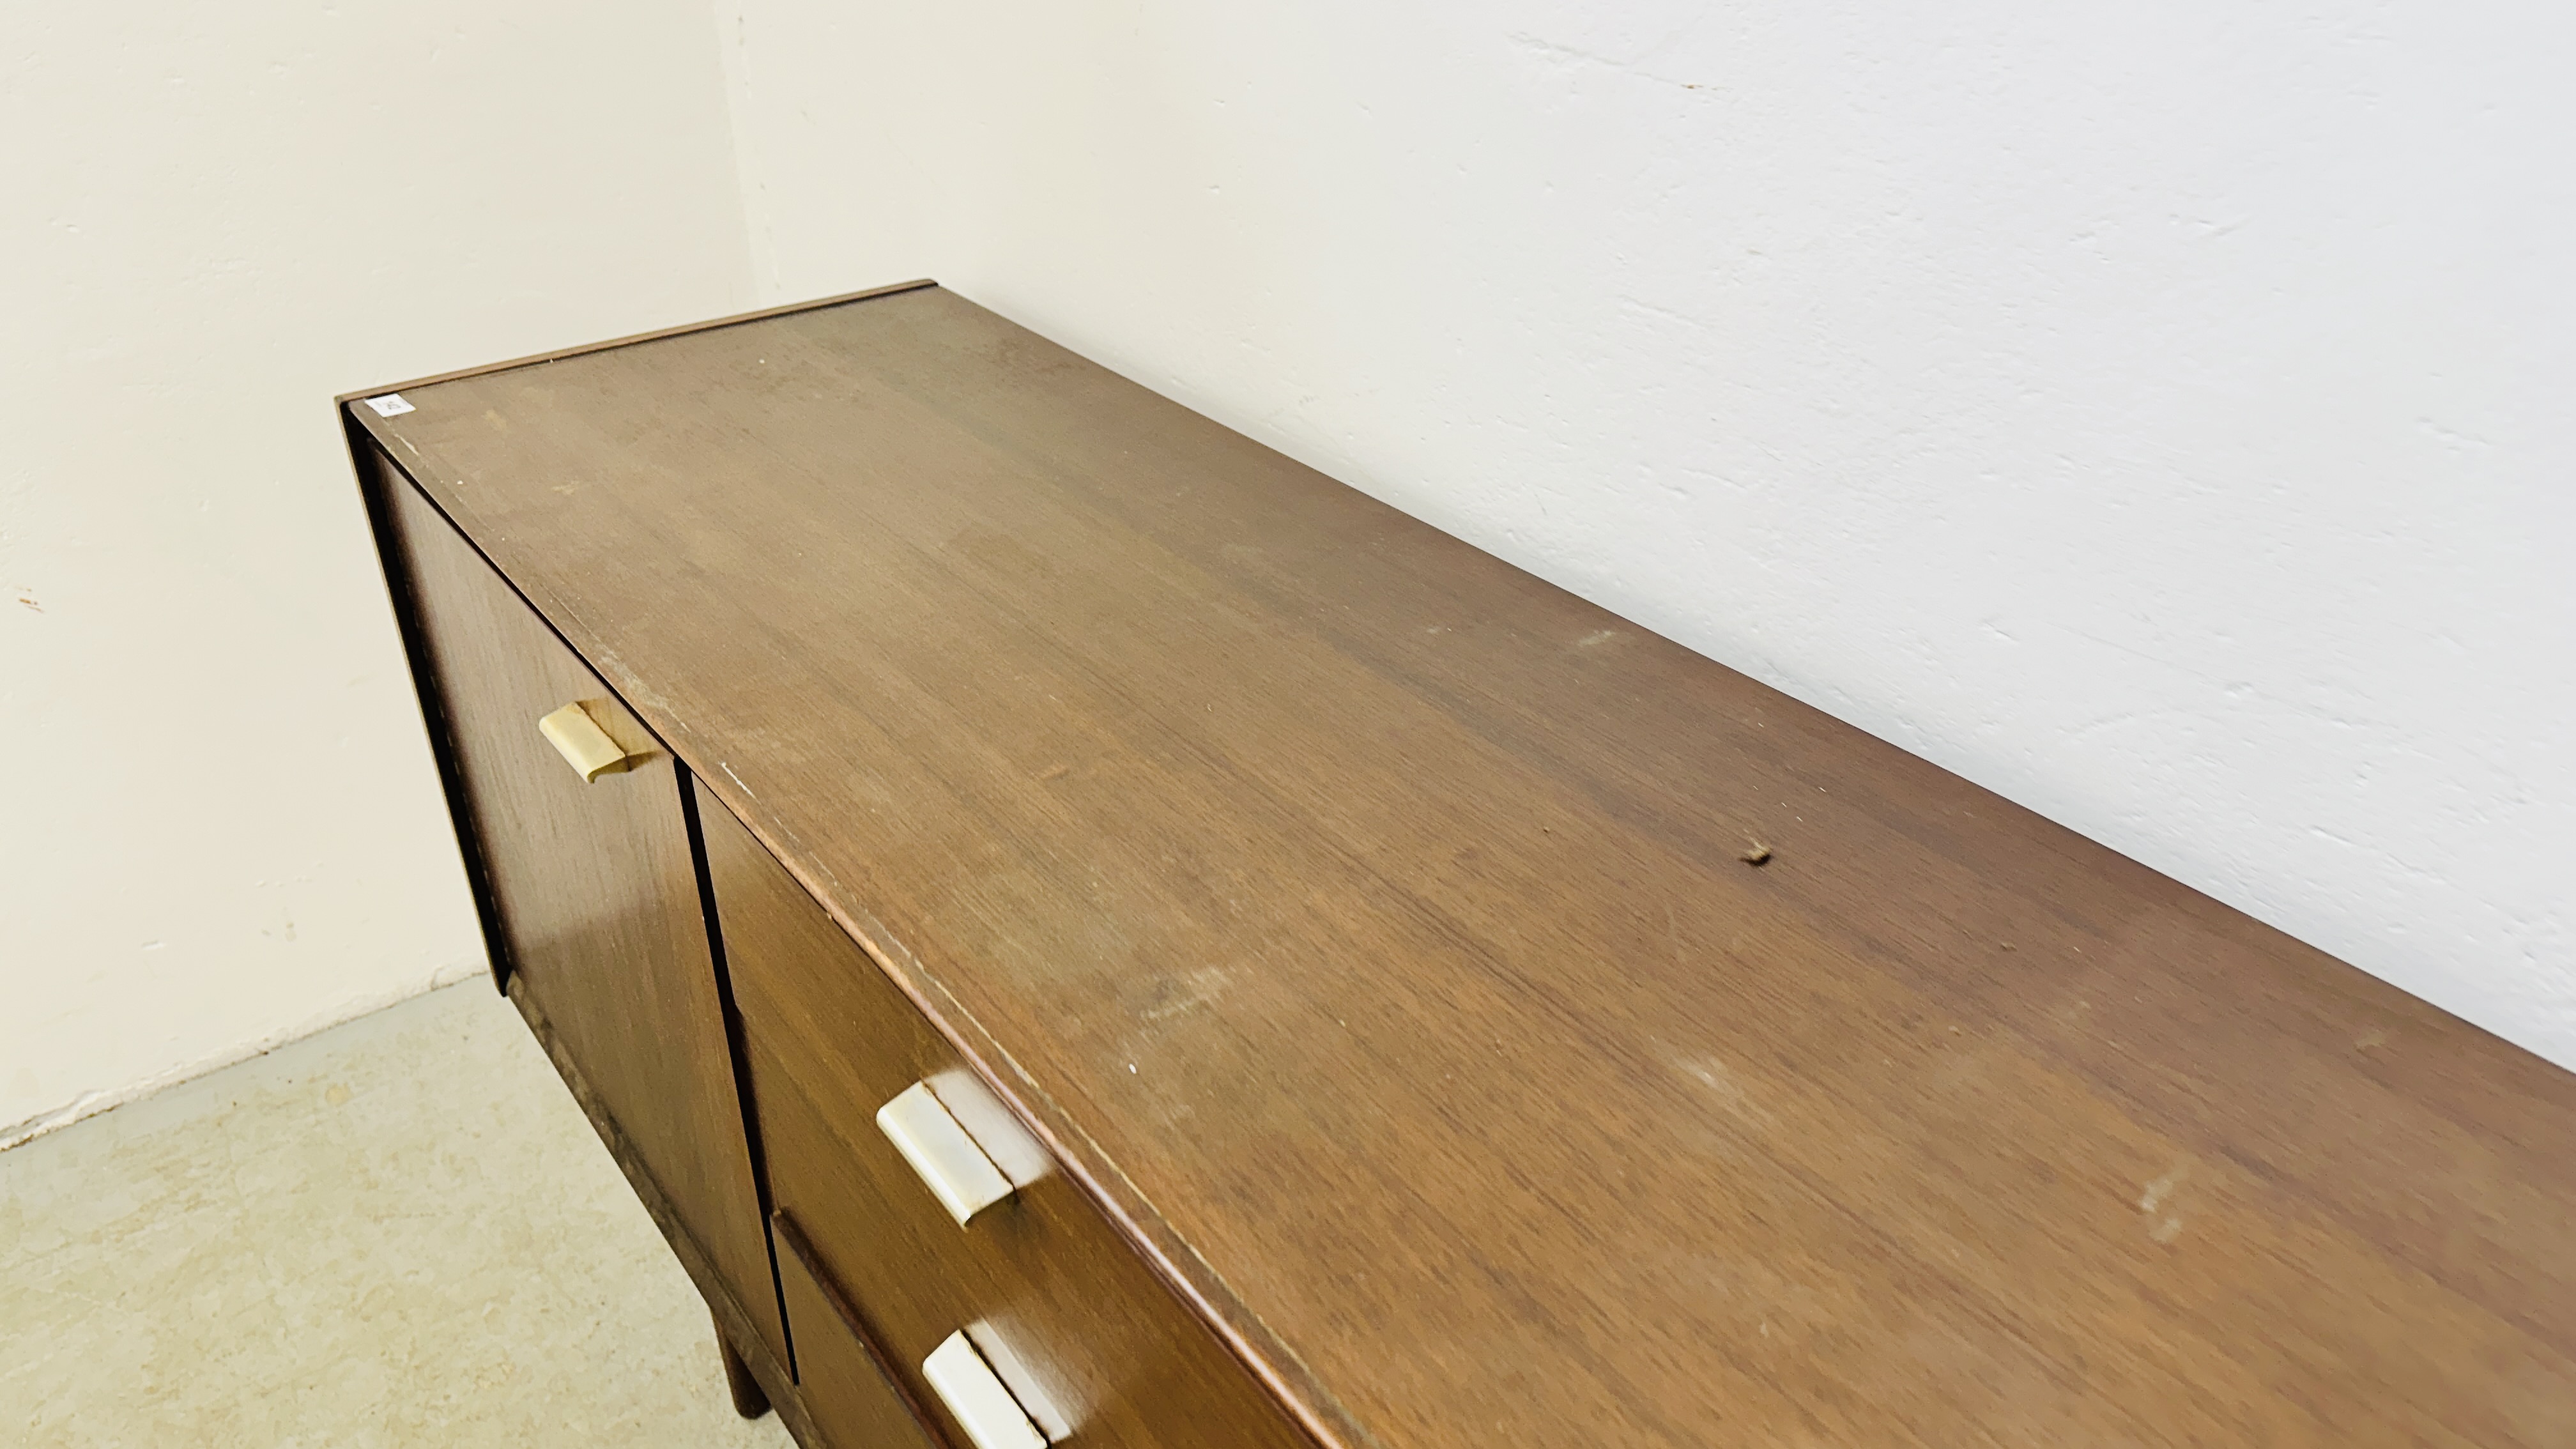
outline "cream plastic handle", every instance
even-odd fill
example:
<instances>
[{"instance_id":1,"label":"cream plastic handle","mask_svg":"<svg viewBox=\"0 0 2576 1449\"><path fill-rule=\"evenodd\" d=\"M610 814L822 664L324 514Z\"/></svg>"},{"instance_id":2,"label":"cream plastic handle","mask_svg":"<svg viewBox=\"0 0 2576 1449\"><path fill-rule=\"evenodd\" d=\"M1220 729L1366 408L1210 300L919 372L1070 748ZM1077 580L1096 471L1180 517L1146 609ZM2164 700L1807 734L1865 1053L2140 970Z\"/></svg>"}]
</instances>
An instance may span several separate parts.
<instances>
[{"instance_id":1,"label":"cream plastic handle","mask_svg":"<svg viewBox=\"0 0 2576 1449\"><path fill-rule=\"evenodd\" d=\"M976 1213L1013 1195L1014 1184L925 1082L916 1082L877 1111L876 1123L960 1227L965 1226Z\"/></svg>"},{"instance_id":2,"label":"cream plastic handle","mask_svg":"<svg viewBox=\"0 0 2576 1449\"><path fill-rule=\"evenodd\" d=\"M1050 1442L962 1330L949 1335L923 1362L923 1374L976 1449L1046 1449Z\"/></svg>"},{"instance_id":3,"label":"cream plastic handle","mask_svg":"<svg viewBox=\"0 0 2576 1449\"><path fill-rule=\"evenodd\" d=\"M538 730L585 782L592 782L604 774L629 771L635 758L609 737L583 705L577 702L565 705L538 720Z\"/></svg>"}]
</instances>

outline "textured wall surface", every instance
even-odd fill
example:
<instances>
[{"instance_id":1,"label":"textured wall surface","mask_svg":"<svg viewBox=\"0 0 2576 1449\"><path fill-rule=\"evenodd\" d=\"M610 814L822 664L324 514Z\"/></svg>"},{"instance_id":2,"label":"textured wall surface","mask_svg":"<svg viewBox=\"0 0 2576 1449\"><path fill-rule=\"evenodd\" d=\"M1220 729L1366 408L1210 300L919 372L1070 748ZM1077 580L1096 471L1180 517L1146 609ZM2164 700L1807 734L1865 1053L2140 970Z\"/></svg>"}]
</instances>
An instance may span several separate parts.
<instances>
[{"instance_id":1,"label":"textured wall surface","mask_svg":"<svg viewBox=\"0 0 2576 1449\"><path fill-rule=\"evenodd\" d=\"M1370 492L2187 881L2562 1063L2576 1064L2576 587L2576 328L2576 177L2560 156L2576 97L2557 72L2576 20L2538 6L2164 7L1474 4L841 5L820 0L719 0L743 196L764 301L926 274Z\"/></svg>"},{"instance_id":2,"label":"textured wall surface","mask_svg":"<svg viewBox=\"0 0 2576 1449\"><path fill-rule=\"evenodd\" d=\"M0 18L0 741L10 778L0 797L0 1143L481 967L481 949L329 398L354 387L741 308L752 293L710 14L694 0L525 6L470 0L455 6L11 7Z\"/></svg>"}]
</instances>

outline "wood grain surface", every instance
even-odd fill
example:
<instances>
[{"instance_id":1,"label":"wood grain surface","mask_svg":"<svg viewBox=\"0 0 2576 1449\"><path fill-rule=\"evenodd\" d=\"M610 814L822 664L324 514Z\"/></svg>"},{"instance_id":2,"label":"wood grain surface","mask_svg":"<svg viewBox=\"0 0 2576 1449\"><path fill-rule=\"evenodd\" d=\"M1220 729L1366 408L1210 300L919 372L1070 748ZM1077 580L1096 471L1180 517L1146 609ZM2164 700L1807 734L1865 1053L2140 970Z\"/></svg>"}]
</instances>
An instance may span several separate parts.
<instances>
[{"instance_id":1,"label":"wood grain surface","mask_svg":"<svg viewBox=\"0 0 2576 1449\"><path fill-rule=\"evenodd\" d=\"M2576 1079L2103 848L1477 551L934 287L411 389L412 414L356 417L1054 1146L1070 1171L1322 1439L1341 1444L2566 1444L2576 1440Z\"/></svg>"}]
</instances>

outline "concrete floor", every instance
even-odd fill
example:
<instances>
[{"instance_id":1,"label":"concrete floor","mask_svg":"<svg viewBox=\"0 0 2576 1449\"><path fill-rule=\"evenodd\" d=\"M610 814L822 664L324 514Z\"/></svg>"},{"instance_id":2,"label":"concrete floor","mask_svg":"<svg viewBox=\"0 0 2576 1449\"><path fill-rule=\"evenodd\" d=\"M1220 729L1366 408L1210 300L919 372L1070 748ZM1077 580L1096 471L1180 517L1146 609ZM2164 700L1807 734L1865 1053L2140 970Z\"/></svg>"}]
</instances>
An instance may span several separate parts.
<instances>
[{"instance_id":1,"label":"concrete floor","mask_svg":"<svg viewBox=\"0 0 2576 1449\"><path fill-rule=\"evenodd\" d=\"M479 980L431 994L0 1153L0 1442L17 1446L523 1446L535 1444L786 1448L776 1416L745 1424L729 1408L706 1309L509 1004Z\"/></svg>"}]
</instances>

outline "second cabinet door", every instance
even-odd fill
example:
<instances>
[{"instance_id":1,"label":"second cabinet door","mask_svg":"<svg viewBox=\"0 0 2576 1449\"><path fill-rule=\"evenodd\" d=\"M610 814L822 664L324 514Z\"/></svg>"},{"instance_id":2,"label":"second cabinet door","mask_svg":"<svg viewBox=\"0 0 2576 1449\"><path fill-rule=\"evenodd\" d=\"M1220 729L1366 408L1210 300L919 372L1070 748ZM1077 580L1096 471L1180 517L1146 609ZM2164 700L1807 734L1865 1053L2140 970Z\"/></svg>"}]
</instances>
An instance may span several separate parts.
<instances>
[{"instance_id":1,"label":"second cabinet door","mask_svg":"<svg viewBox=\"0 0 2576 1449\"><path fill-rule=\"evenodd\" d=\"M680 766L410 482L378 456L371 482L434 681L433 699L470 807L469 858L479 856L515 998L710 1301L724 1294L782 1364L786 1358L769 1255L691 846ZM539 725L565 706L629 756L624 768L587 780Z\"/></svg>"}]
</instances>

